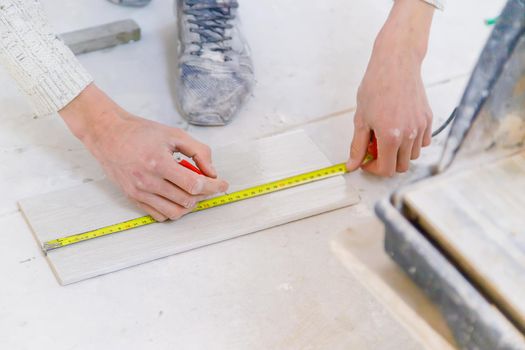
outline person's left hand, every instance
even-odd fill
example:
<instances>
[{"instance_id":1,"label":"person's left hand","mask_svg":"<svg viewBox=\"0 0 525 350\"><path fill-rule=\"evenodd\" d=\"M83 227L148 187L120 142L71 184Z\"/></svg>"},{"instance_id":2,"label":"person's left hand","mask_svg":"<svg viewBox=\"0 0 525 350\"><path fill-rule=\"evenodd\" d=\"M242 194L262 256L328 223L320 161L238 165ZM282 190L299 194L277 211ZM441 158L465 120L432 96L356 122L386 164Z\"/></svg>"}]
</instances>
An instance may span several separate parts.
<instances>
[{"instance_id":1,"label":"person's left hand","mask_svg":"<svg viewBox=\"0 0 525 350\"><path fill-rule=\"evenodd\" d=\"M371 58L357 96L357 107L354 119L354 134L347 169L352 171L360 167L364 170L380 176L392 176L397 172L407 172L411 160L419 157L421 148L429 145L431 141L432 112L429 106L421 76L421 64L426 51L429 30L424 30L424 25L430 25L433 9L422 1L406 0L396 0L389 18L376 40ZM376 159L362 165L373 132L377 140L378 154ZM413 18L418 23L411 23Z\"/></svg>"}]
</instances>

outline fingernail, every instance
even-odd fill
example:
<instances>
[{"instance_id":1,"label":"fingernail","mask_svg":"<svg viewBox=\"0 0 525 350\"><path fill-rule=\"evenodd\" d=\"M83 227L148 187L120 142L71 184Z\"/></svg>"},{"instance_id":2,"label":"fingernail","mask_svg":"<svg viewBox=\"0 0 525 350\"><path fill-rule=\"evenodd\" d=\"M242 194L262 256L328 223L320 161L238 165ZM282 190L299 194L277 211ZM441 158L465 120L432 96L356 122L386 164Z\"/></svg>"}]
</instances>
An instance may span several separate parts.
<instances>
[{"instance_id":1,"label":"fingernail","mask_svg":"<svg viewBox=\"0 0 525 350\"><path fill-rule=\"evenodd\" d=\"M354 163L356 163L354 159L350 158L350 159L346 164L347 169L350 171L354 170L356 166L356 164Z\"/></svg>"},{"instance_id":2,"label":"fingernail","mask_svg":"<svg viewBox=\"0 0 525 350\"><path fill-rule=\"evenodd\" d=\"M229 186L228 183L224 182L223 182L220 187L220 192L226 192Z\"/></svg>"}]
</instances>

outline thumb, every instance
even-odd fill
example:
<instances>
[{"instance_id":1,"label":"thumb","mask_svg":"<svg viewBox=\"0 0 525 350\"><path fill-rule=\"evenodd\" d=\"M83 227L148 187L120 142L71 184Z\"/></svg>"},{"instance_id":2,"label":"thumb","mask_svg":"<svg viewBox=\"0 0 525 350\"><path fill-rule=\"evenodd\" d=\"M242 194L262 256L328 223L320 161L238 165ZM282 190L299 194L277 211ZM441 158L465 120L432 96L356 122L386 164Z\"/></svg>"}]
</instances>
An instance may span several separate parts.
<instances>
[{"instance_id":1,"label":"thumb","mask_svg":"<svg viewBox=\"0 0 525 350\"><path fill-rule=\"evenodd\" d=\"M371 131L368 127L360 127L362 128L355 127L354 132L353 139L351 144L350 153L349 159L347 163L347 168L350 173L360 167L367 153L368 145L370 141Z\"/></svg>"},{"instance_id":2,"label":"thumb","mask_svg":"<svg viewBox=\"0 0 525 350\"><path fill-rule=\"evenodd\" d=\"M213 178L217 178L218 174L212 163L211 152L207 150L204 150L204 151L196 154L193 158L195 161L197 165L203 172L206 176Z\"/></svg>"},{"instance_id":3,"label":"thumb","mask_svg":"<svg viewBox=\"0 0 525 350\"><path fill-rule=\"evenodd\" d=\"M185 135L185 137L179 140L177 146L178 150L187 156L192 157L195 162L199 168L205 175L209 177L216 178L218 174L212 164L211 149L206 145L194 139L188 135Z\"/></svg>"}]
</instances>

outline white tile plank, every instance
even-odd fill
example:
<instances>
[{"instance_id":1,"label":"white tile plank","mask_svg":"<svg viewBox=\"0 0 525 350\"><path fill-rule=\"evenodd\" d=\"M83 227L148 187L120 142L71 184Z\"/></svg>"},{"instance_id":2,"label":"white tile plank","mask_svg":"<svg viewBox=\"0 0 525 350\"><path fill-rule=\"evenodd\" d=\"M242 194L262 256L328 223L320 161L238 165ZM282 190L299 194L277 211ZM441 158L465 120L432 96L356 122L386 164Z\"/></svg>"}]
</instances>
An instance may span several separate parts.
<instances>
[{"instance_id":1,"label":"white tile plank","mask_svg":"<svg viewBox=\"0 0 525 350\"><path fill-rule=\"evenodd\" d=\"M189 215L176 222L156 224L62 248L49 252L48 259L60 282L67 284L228 239L355 203L359 200L356 192L348 186L342 177L333 178L214 209ZM40 244L51 239L85 231L144 215L127 200L107 179L21 201L20 206ZM251 186L327 166L330 162L302 130L247 143L225 146L215 152L216 166L219 173L230 182L232 190Z\"/></svg>"}]
</instances>

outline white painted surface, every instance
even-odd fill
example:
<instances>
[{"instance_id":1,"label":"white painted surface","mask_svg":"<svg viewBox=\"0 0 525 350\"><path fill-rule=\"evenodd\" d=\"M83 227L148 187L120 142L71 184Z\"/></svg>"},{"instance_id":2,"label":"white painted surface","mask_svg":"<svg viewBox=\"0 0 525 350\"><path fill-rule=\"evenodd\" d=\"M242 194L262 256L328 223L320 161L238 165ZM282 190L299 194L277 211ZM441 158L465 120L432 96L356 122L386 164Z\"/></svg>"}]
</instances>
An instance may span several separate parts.
<instances>
[{"instance_id":1,"label":"white painted surface","mask_svg":"<svg viewBox=\"0 0 525 350\"><path fill-rule=\"evenodd\" d=\"M360 192L363 204L292 223L269 230L66 287L59 287L16 207L16 201L22 198L80 184L103 176L94 160L68 132L56 115L35 119L11 81L1 73L0 114L0 274L5 277L0 286L0 344L9 349L54 348L59 349L114 348L140 349L267 348L360 349L421 348L420 341L402 326L403 318L385 309L380 303L391 300L372 290L373 294L336 259L329 245L357 218L371 217L372 203L409 178L409 174L385 180L358 173L345 176ZM342 0L318 1L269 0L265 1L244 0L240 3L245 32L252 46L258 82L253 98L231 126L207 129L187 126L174 109L173 86L175 39L171 0L154 0L150 7L142 9L123 9L100 0L42 0L55 26L61 32L129 17L136 19L143 29L143 40L139 43L82 56L81 60L95 77L97 83L120 103L133 112L168 124L187 128L192 134L213 145L280 132L343 110L348 111L305 128L333 162L345 160L352 130L351 120L356 90L365 68L374 37L386 15L392 1ZM449 1L445 12L436 14L428 58L423 71L436 124L446 118L461 96L468 75L489 32L482 19L497 16L504 1ZM411 171L437 157L442 135L424 154ZM379 266L363 265L366 269L403 277L387 258ZM380 243L368 255L383 255Z\"/></svg>"}]
</instances>

